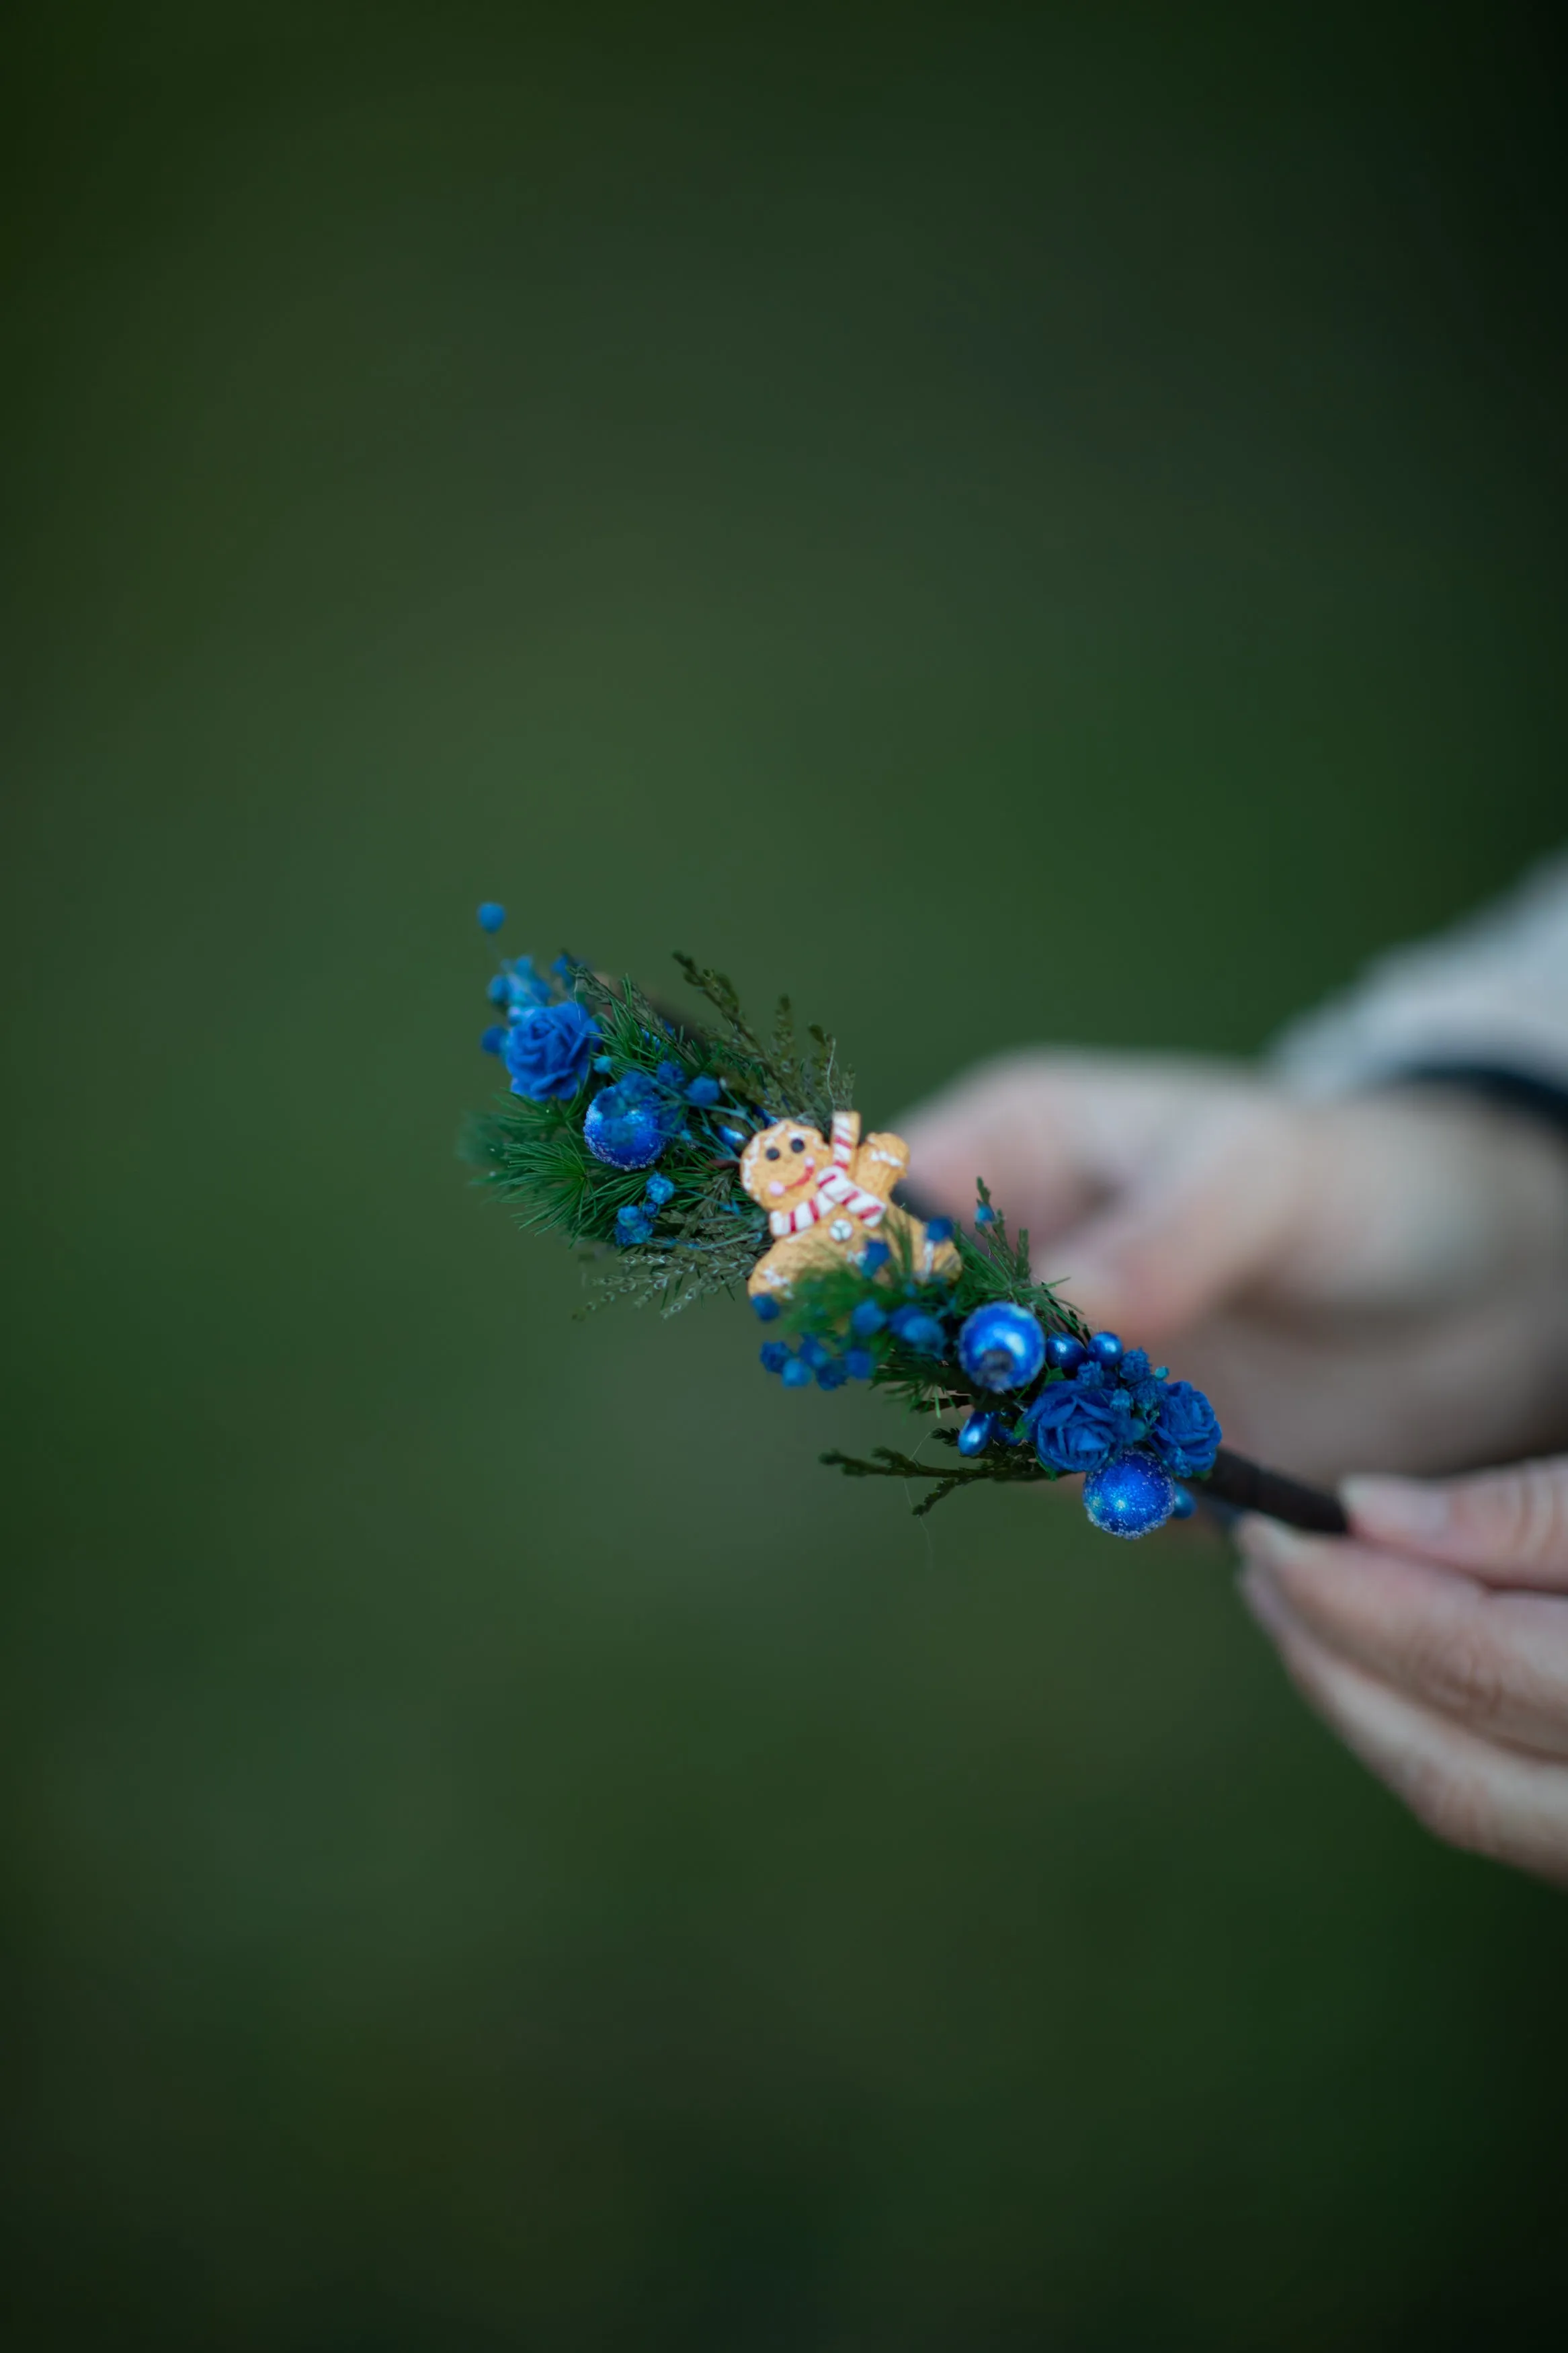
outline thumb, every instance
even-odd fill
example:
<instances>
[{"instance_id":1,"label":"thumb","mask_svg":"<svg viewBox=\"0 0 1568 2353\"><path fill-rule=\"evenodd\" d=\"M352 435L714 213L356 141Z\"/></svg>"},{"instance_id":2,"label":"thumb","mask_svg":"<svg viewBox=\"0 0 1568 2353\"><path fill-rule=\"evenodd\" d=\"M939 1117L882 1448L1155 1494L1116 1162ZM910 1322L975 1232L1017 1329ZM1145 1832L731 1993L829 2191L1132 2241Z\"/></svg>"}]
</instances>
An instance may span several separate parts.
<instances>
[{"instance_id":1,"label":"thumb","mask_svg":"<svg viewBox=\"0 0 1568 2353\"><path fill-rule=\"evenodd\" d=\"M1383 1477L1359 1477L1345 1481L1342 1493L1356 1535L1464 1570L1493 1584L1561 1590L1568 1588L1568 1458L1559 1458L1481 1473L1463 1480L1432 1483Z\"/></svg>"},{"instance_id":2,"label":"thumb","mask_svg":"<svg viewBox=\"0 0 1568 2353\"><path fill-rule=\"evenodd\" d=\"M1300 1219L1304 1163L1295 1123L1288 1110L1245 1100L1215 1110L1198 1131L1184 1137L1173 1152L1144 1171L1111 1208L1052 1241L1050 1274L1094 1322L1112 1324L1151 1342L1173 1336L1247 1286L1284 1251Z\"/></svg>"}]
</instances>

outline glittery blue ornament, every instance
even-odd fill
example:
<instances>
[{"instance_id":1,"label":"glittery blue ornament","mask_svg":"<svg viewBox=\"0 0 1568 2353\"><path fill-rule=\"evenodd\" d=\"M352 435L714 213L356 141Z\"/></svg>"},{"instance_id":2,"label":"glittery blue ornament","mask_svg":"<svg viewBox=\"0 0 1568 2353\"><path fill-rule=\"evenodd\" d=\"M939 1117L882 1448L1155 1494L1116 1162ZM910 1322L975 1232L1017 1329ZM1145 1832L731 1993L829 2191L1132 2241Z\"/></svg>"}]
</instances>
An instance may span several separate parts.
<instances>
[{"instance_id":1,"label":"glittery blue ornament","mask_svg":"<svg viewBox=\"0 0 1568 2353\"><path fill-rule=\"evenodd\" d=\"M997 1433L1002 1419L998 1414L991 1412L977 1412L970 1417L958 1432L956 1443L958 1452L968 1459L978 1456L988 1449Z\"/></svg>"},{"instance_id":2,"label":"glittery blue ornament","mask_svg":"<svg viewBox=\"0 0 1568 2353\"><path fill-rule=\"evenodd\" d=\"M783 1366L781 1377L784 1386L792 1388L803 1388L811 1384L813 1377L812 1368L798 1356L792 1356Z\"/></svg>"},{"instance_id":3,"label":"glittery blue ornament","mask_svg":"<svg viewBox=\"0 0 1568 2353\"><path fill-rule=\"evenodd\" d=\"M1089 1343L1089 1353L1091 1360L1108 1368L1118 1366L1123 1354L1123 1344L1118 1335L1110 1332L1100 1332L1092 1335Z\"/></svg>"},{"instance_id":4,"label":"glittery blue ornament","mask_svg":"<svg viewBox=\"0 0 1568 2353\"><path fill-rule=\"evenodd\" d=\"M966 1377L978 1387L995 1392L1025 1387L1037 1377L1046 1361L1046 1337L1037 1318L1026 1310L1009 1302L993 1302L973 1311L960 1329L957 1345L959 1362Z\"/></svg>"},{"instance_id":5,"label":"glittery blue ornament","mask_svg":"<svg viewBox=\"0 0 1568 2353\"><path fill-rule=\"evenodd\" d=\"M584 1141L595 1156L611 1166L628 1170L649 1166L659 1158L677 1124L667 1094L644 1074L634 1071L612 1086L601 1091L590 1103L584 1124Z\"/></svg>"},{"instance_id":6,"label":"glittery blue ornament","mask_svg":"<svg viewBox=\"0 0 1568 2353\"><path fill-rule=\"evenodd\" d=\"M1195 1501L1189 1490L1178 1483L1174 1489L1175 1497L1172 1515L1175 1520L1186 1520L1194 1515L1195 1509Z\"/></svg>"},{"instance_id":7,"label":"glittery blue ornament","mask_svg":"<svg viewBox=\"0 0 1568 2353\"><path fill-rule=\"evenodd\" d=\"M488 934L493 934L500 930L505 919L505 907L499 902L486 902L479 904L477 911L477 919L480 928Z\"/></svg>"},{"instance_id":8,"label":"glittery blue ornament","mask_svg":"<svg viewBox=\"0 0 1568 2353\"><path fill-rule=\"evenodd\" d=\"M1046 1347L1047 1363L1052 1367L1071 1377L1087 1359L1087 1352L1082 1342L1070 1335L1058 1334L1048 1337Z\"/></svg>"},{"instance_id":9,"label":"glittery blue ornament","mask_svg":"<svg viewBox=\"0 0 1568 2353\"><path fill-rule=\"evenodd\" d=\"M942 1325L936 1316L913 1304L898 1309L889 1319L889 1329L903 1346L915 1353L940 1356L945 1350L948 1339Z\"/></svg>"},{"instance_id":10,"label":"glittery blue ornament","mask_svg":"<svg viewBox=\"0 0 1568 2353\"><path fill-rule=\"evenodd\" d=\"M1176 1506L1176 1489L1168 1472L1151 1454L1134 1449L1122 1453L1085 1478L1082 1492L1085 1509L1092 1523L1105 1533L1131 1540L1155 1530L1173 1515Z\"/></svg>"}]
</instances>

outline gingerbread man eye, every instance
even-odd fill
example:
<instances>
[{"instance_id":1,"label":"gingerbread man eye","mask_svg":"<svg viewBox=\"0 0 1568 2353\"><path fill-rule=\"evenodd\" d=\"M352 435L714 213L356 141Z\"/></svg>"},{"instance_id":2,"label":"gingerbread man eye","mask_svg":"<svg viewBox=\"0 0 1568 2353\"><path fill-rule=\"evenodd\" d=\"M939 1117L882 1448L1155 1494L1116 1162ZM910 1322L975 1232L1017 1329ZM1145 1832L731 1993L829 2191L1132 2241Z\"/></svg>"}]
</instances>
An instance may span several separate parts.
<instances>
[{"instance_id":1,"label":"gingerbread man eye","mask_svg":"<svg viewBox=\"0 0 1568 2353\"><path fill-rule=\"evenodd\" d=\"M792 1140L790 1149L796 1154L803 1152L805 1148L805 1139L797 1136Z\"/></svg>"},{"instance_id":2,"label":"gingerbread man eye","mask_svg":"<svg viewBox=\"0 0 1568 2353\"><path fill-rule=\"evenodd\" d=\"M779 1147L767 1147L764 1156L771 1161L775 1161L781 1157Z\"/></svg>"}]
</instances>

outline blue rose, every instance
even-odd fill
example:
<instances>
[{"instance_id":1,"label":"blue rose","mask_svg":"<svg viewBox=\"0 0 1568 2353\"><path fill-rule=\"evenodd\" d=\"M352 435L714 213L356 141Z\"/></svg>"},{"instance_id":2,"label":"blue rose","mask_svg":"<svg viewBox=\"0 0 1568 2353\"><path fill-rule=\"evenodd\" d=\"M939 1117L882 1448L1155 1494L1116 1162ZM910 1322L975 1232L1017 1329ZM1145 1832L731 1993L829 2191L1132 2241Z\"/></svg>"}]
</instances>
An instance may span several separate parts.
<instances>
[{"instance_id":1,"label":"blue rose","mask_svg":"<svg viewBox=\"0 0 1568 2353\"><path fill-rule=\"evenodd\" d=\"M511 1092L537 1101L570 1098L581 1089L600 1035L597 1024L574 1000L528 1010L510 1027L503 1050L504 1062L511 1078Z\"/></svg>"},{"instance_id":2,"label":"blue rose","mask_svg":"<svg viewBox=\"0 0 1568 2353\"><path fill-rule=\"evenodd\" d=\"M1065 1472L1088 1472L1101 1467L1137 1436L1133 1401L1118 1388L1105 1384L1080 1380L1051 1384L1042 1392L1027 1417L1030 1434L1042 1464Z\"/></svg>"},{"instance_id":3,"label":"blue rose","mask_svg":"<svg viewBox=\"0 0 1568 2353\"><path fill-rule=\"evenodd\" d=\"M1195 1476L1210 1470L1222 1439L1221 1426L1206 1396L1184 1379L1166 1384L1158 1415L1146 1440L1171 1472L1182 1476Z\"/></svg>"}]
</instances>

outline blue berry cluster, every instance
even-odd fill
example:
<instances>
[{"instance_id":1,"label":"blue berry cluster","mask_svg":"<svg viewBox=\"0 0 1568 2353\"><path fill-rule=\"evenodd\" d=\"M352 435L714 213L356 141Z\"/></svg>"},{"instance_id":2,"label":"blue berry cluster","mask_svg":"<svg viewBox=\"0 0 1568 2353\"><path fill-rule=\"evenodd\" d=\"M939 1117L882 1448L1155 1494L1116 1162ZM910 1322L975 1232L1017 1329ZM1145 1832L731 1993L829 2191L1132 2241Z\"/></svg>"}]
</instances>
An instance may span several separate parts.
<instances>
[{"instance_id":1,"label":"blue berry cluster","mask_svg":"<svg viewBox=\"0 0 1568 2353\"><path fill-rule=\"evenodd\" d=\"M621 1248L646 1242L652 1237L658 1214L673 1198L676 1188L672 1179L656 1173L647 1181L640 1202L623 1206L616 1213L615 1239Z\"/></svg>"}]
</instances>

